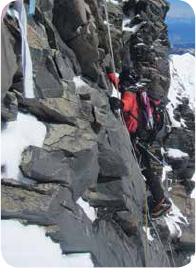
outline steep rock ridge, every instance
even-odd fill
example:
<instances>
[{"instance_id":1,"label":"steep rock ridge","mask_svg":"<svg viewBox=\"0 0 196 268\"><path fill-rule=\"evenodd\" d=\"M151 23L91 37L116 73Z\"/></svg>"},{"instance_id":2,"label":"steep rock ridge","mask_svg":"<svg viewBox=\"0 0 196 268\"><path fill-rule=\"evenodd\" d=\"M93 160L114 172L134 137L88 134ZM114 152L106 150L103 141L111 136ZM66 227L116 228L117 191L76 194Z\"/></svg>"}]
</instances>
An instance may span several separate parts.
<instances>
[{"instance_id":1,"label":"steep rock ridge","mask_svg":"<svg viewBox=\"0 0 196 268\"><path fill-rule=\"evenodd\" d=\"M168 57L168 46L169 44L167 32L167 26L164 22L165 17L168 10L168 5L165 1L145 0L136 1L136 0L125 1L123 9L124 14L123 25L123 41L124 47L123 51L122 64L122 68L131 67L142 77L150 80L149 89L164 97L165 97L168 91L170 80Z\"/></svg>"},{"instance_id":2,"label":"steep rock ridge","mask_svg":"<svg viewBox=\"0 0 196 268\"><path fill-rule=\"evenodd\" d=\"M194 105L195 101L195 79L194 74L195 66L195 58L190 54L185 54L180 56L178 55L172 55L170 58L170 70L172 79L168 97L171 102L169 102L168 106L171 114L171 118L173 118L173 123L176 127L173 131L169 138L166 142L166 147L175 152L174 148L180 150L183 157L181 158L177 155L174 154L168 155L168 160L172 166L175 173L172 175L172 179L176 181L181 181L185 186L188 193L192 191L194 184L191 180L195 172L195 109ZM187 66L192 66L185 74L184 72ZM173 114L171 113L172 109L171 108L173 105Z\"/></svg>"},{"instance_id":3,"label":"steep rock ridge","mask_svg":"<svg viewBox=\"0 0 196 268\"><path fill-rule=\"evenodd\" d=\"M38 0L35 15L28 17L28 39L33 65L35 98L25 99L21 82L6 86L6 90L17 100L16 108L21 112L30 113L37 117L46 126L47 131L42 148L32 145L24 149L21 157L20 168L24 177L31 179L31 184L26 184L14 178L3 178L2 183L2 219L17 219L26 224L36 224L45 227L45 232L54 242L59 243L63 254L90 252L94 266L119 267L143 267L147 265L155 267L169 267L170 263L166 251L170 252L166 245L170 235L166 224L160 225L167 234L165 244L161 242L157 234L148 228L148 237L143 229L145 222L143 215L145 204L145 189L144 181L133 154L128 134L118 115L114 115L110 107L108 97L111 90L104 72L110 58L106 25L104 24L105 16L102 1L88 0L69 1L65 0ZM116 67L120 69L118 62L121 57L119 53L122 47L120 20L122 1L109 1L108 5L109 15L112 25L112 39L114 47ZM141 6L131 0L124 3L131 6L129 15L131 16L133 6L137 6L137 12L147 16L150 25L149 8L143 8L143 4L150 4L143 0ZM157 18L164 19L166 7L163 1L151 1L150 8L157 7ZM89 217L89 211L85 211L85 206L80 203L81 199L85 200L85 204L94 208L94 215L93 219ZM13 19L8 16L10 29L13 29ZM181 241L181 245L187 244L186 236ZM149 231L153 232L153 242L150 238ZM191 216L192 210L192 204L189 212L184 213ZM137 64L139 58L134 60L134 68ZM119 15L115 17L116 10Z\"/></svg>"}]
</instances>

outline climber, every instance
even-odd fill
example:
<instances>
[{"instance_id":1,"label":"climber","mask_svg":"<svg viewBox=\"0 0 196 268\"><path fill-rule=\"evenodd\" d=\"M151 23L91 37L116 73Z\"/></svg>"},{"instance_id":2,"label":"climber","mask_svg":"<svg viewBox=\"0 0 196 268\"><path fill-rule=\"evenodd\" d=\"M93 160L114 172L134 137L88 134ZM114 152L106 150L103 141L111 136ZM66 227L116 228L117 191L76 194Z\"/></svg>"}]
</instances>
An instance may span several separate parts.
<instances>
[{"instance_id":1,"label":"climber","mask_svg":"<svg viewBox=\"0 0 196 268\"><path fill-rule=\"evenodd\" d=\"M149 143L152 143L152 139L157 139L155 134L156 130L153 126L159 125L159 129L163 129L159 124L163 124L161 113L156 115L155 107L151 111L150 102L146 92L146 88L139 82L140 78L135 72L126 69L120 74L119 85L119 90L122 95L123 116L133 144L136 154L138 161L141 165L142 173L146 179L146 183L152 195L153 199L150 205L150 213L152 218L157 218L170 210L171 206L171 202L165 197L164 192L159 179L155 174L152 168L151 163L151 158L144 146L140 146L144 141L147 148ZM161 104L157 100L156 105ZM152 121L159 121L161 121L157 123ZM141 142L136 142L139 140Z\"/></svg>"}]
</instances>

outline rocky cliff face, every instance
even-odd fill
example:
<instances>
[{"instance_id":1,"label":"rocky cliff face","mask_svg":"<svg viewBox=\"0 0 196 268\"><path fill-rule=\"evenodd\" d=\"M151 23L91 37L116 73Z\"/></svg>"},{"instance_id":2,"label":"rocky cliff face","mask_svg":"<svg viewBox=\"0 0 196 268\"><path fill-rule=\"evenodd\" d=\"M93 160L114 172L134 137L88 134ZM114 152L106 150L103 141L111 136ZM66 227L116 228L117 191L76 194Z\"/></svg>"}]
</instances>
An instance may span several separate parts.
<instances>
[{"instance_id":1,"label":"rocky cliff face","mask_svg":"<svg viewBox=\"0 0 196 268\"><path fill-rule=\"evenodd\" d=\"M179 239L179 231L171 237L171 231L163 218L159 223L149 222L146 235L146 220L145 216L146 193L144 180L133 153L133 149L126 129L118 114L114 114L109 103L109 97L112 93L112 88L106 76L105 68L111 60L106 18L104 11L104 1L88 0L38 0L34 16L28 16L28 34L27 38L30 50L33 68L34 98L26 98L24 93L20 44L21 46L20 29L17 19L10 15L6 16L2 24L2 52L4 64L2 68L2 105L3 133L12 124L14 130L14 121L22 113L34 115L47 129L42 143L30 143L23 148L18 164L20 169L11 178L7 175L12 167L6 159L2 166L2 219L16 219L23 223L44 226L46 235L60 245L63 254L82 253L90 253L93 266L167 267L173 266L172 261L184 256L184 248L188 247L187 251L193 251L194 242L188 238L193 230L188 227L185 219L180 225L186 229L185 238L180 240L181 247L176 246ZM170 82L169 65L167 57L168 47L167 28L164 21L168 7L164 0L118 1L107 1L116 66L117 71L130 65L141 77L151 79L151 89L166 98ZM182 212L192 219L193 203L188 197L183 187L176 184L175 199L181 198L184 208ZM93 218L89 214L89 209L85 211L85 205L93 208ZM27 9L29 1L24 1ZM180 197L183 191L184 198ZM20 123L19 128L24 128Z\"/></svg>"},{"instance_id":2,"label":"rocky cliff face","mask_svg":"<svg viewBox=\"0 0 196 268\"><path fill-rule=\"evenodd\" d=\"M124 15L123 25L124 29L123 40L124 45L123 54L123 67L130 66L141 76L150 80L151 81L150 86L151 90L154 91L161 96L166 96L167 94L170 82L169 66L168 61L168 48L169 44L167 32L167 26L164 22L168 8L168 4L164 1L156 1L152 0L148 1L134 1L126 1L123 7Z\"/></svg>"}]
</instances>

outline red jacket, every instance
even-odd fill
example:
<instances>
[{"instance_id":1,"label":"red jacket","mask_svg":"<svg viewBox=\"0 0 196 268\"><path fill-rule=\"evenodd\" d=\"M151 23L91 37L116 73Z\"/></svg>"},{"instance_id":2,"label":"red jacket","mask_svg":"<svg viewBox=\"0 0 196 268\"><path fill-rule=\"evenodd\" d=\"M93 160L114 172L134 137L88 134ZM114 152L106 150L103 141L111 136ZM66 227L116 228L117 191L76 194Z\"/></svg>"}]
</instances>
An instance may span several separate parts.
<instances>
[{"instance_id":1,"label":"red jacket","mask_svg":"<svg viewBox=\"0 0 196 268\"><path fill-rule=\"evenodd\" d=\"M139 111L137 101L137 97L135 93L132 93L128 91L125 91L123 94L122 99L123 105L124 103L123 112L123 116L128 130L130 134L131 134L135 133L138 127L138 117Z\"/></svg>"}]
</instances>

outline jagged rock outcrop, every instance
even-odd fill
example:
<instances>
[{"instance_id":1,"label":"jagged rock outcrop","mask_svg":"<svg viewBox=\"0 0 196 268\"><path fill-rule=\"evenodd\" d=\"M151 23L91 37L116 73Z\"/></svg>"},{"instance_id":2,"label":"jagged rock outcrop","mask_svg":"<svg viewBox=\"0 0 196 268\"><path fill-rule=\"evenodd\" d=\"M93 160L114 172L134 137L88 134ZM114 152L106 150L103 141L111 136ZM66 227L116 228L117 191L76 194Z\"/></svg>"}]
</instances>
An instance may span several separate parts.
<instances>
[{"instance_id":1,"label":"jagged rock outcrop","mask_svg":"<svg viewBox=\"0 0 196 268\"><path fill-rule=\"evenodd\" d=\"M150 80L149 89L155 92L159 95L165 98L168 91L170 80L168 57L168 48L169 44L167 32L167 26L164 22L165 17L168 10L168 5L165 1L145 0L137 1L133 0L125 3L123 9L125 17L124 20L124 26L123 41L124 45L122 62L123 68L131 67L138 74L143 78L146 78Z\"/></svg>"},{"instance_id":2,"label":"jagged rock outcrop","mask_svg":"<svg viewBox=\"0 0 196 268\"><path fill-rule=\"evenodd\" d=\"M9 61L9 57L14 61L9 72L10 76L3 83L3 101L9 111L2 109L2 117L5 122L16 119L17 111L33 114L46 126L47 131L42 147L30 146L23 151L20 166L23 176L32 180L28 185L14 177L1 180L2 190L2 219L17 219L26 224L37 224L45 227L45 234L61 245L62 254L90 252L94 266L107 267L167 267L171 266L170 251L166 245L168 241L172 243L168 228L165 223L161 223L162 229L161 237L165 243L161 242L157 232L153 231L153 241L150 241L144 230L146 224L146 194L145 183L134 154L129 135L118 113L114 114L110 106L109 98L111 87L106 76L105 69L111 60L103 1L89 0L37 0L35 14L28 17L28 40L33 66L34 98L25 98L21 81L21 74L16 73L18 52L13 51L11 33L6 33L10 54L5 61ZM129 0L123 4L120 0L119 5L109 2L108 7L116 69L120 70L128 65L144 78L152 80L150 88L166 97L169 84L169 67L167 57L168 42L167 35L167 28L164 21L168 5L163 1L146 0L136 1ZM193 211L193 201L184 194L183 199L180 192L185 190L176 188L173 193L177 205L184 207L183 213L187 215L191 225L185 231L179 240L180 244L174 243L175 254L185 246L192 251L194 242L190 237L195 228L191 215ZM77 202L82 197L91 207L97 209L96 218L93 222ZM139 24L136 32L124 32L121 39L122 15L129 17L129 28ZM181 150L190 154L190 149L193 145L190 140L178 146L187 146ZM182 112L186 118L189 112L182 107ZM185 208L185 198L189 208ZM17 24L15 31L20 31ZM9 23L13 22L10 16ZM6 66L1 69L6 71Z\"/></svg>"}]
</instances>

